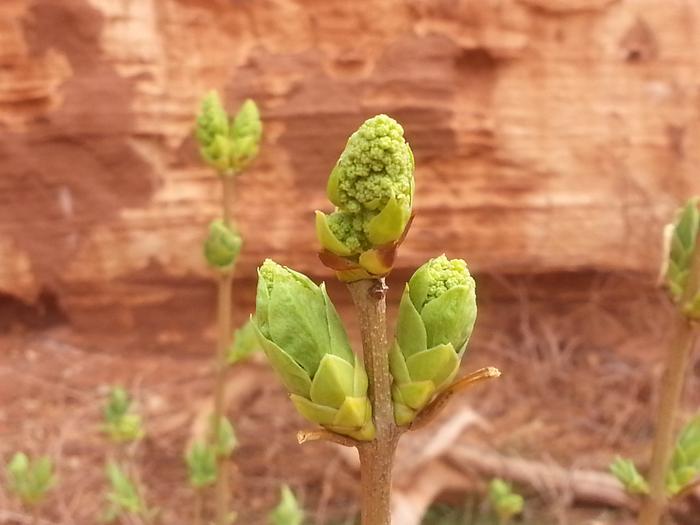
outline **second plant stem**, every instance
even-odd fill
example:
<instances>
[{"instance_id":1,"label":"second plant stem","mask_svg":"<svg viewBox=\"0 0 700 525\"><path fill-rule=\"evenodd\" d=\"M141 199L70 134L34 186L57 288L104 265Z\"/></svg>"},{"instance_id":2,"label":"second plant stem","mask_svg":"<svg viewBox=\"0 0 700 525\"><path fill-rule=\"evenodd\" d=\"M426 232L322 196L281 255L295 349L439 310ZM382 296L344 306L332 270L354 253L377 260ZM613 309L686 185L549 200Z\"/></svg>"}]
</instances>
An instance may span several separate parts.
<instances>
[{"instance_id":1,"label":"second plant stem","mask_svg":"<svg viewBox=\"0 0 700 525\"><path fill-rule=\"evenodd\" d=\"M217 300L218 333L217 340L215 388L214 393L214 409L212 427L212 442L218 446L222 422L225 412L225 394L227 363L227 354L232 332L232 307L231 303L232 295L233 268L219 274ZM216 525L227 525L229 512L228 458L217 450L217 476L215 492ZM230 226L234 179L233 175L222 176L222 220L226 226Z\"/></svg>"},{"instance_id":2,"label":"second plant stem","mask_svg":"<svg viewBox=\"0 0 700 525\"><path fill-rule=\"evenodd\" d=\"M375 439L358 446L361 468L361 525L391 525L391 487L393 460L399 435L394 419L391 392L391 382L387 338L386 307L386 287L384 279L359 280L348 284L349 289L359 317L363 348L363 355L369 383L369 397L371 402L376 433Z\"/></svg>"},{"instance_id":3,"label":"second plant stem","mask_svg":"<svg viewBox=\"0 0 700 525\"><path fill-rule=\"evenodd\" d=\"M682 296L677 307L673 336L669 347L660 396L649 477L649 494L639 514L639 525L658 525L664 514L668 501L666 489L666 477L671 461L674 442L674 434L675 422L682 395L686 371L698 334L698 326L683 313L682 308L700 289L700 249L696 247L692 260L690 274Z\"/></svg>"}]
</instances>

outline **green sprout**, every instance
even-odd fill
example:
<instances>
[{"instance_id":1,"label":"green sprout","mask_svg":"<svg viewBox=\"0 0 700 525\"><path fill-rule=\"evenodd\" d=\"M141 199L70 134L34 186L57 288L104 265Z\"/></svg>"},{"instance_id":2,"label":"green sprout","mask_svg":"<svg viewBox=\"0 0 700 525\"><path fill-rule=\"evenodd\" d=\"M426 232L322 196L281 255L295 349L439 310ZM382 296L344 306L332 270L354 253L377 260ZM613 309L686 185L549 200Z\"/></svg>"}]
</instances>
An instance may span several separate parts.
<instances>
[{"instance_id":1,"label":"green sprout","mask_svg":"<svg viewBox=\"0 0 700 525\"><path fill-rule=\"evenodd\" d=\"M328 295L324 285L318 286L306 276L267 259L259 270L255 318L259 341L269 360L289 391L292 402L304 417L337 433L347 435L359 440L371 440L374 435L370 404L367 395L367 376L363 365L351 348L344 328L335 308Z\"/></svg>"},{"instance_id":2,"label":"green sprout","mask_svg":"<svg viewBox=\"0 0 700 525\"><path fill-rule=\"evenodd\" d=\"M143 429L141 416L133 411L132 401L127 391L121 387L113 387L109 393L107 402L103 410L103 417L104 419L103 430L111 440L117 443L122 443L136 441L142 438L145 434Z\"/></svg>"},{"instance_id":3,"label":"green sprout","mask_svg":"<svg viewBox=\"0 0 700 525\"><path fill-rule=\"evenodd\" d=\"M468 270L465 262L459 259L449 260L443 255L429 261L418 269L407 284L401 300L395 341L390 354L390 367L393 378L392 394L394 402L394 413L397 424L406 426L438 394L446 389L453 381L457 373L476 319L475 283Z\"/></svg>"},{"instance_id":4,"label":"green sprout","mask_svg":"<svg viewBox=\"0 0 700 525\"><path fill-rule=\"evenodd\" d=\"M277 507L269 514L269 521L270 525L301 525L304 518L304 511L289 486L285 485L281 488L280 502Z\"/></svg>"},{"instance_id":5,"label":"green sprout","mask_svg":"<svg viewBox=\"0 0 700 525\"><path fill-rule=\"evenodd\" d=\"M640 494L644 495L649 493L649 487L647 481L638 471L633 461L629 459L617 456L610 466L610 471L620 482L630 494Z\"/></svg>"},{"instance_id":6,"label":"green sprout","mask_svg":"<svg viewBox=\"0 0 700 525\"><path fill-rule=\"evenodd\" d=\"M213 447L217 457L222 458L230 457L233 452L238 445L238 440L231 422L225 416L221 416L218 425L214 424L215 419L212 422L212 432L218 432L218 435L214 436L212 440Z\"/></svg>"},{"instance_id":7,"label":"green sprout","mask_svg":"<svg viewBox=\"0 0 700 525\"><path fill-rule=\"evenodd\" d=\"M196 441L187 453L185 459L188 471L188 479L193 488L199 489L212 485L216 482L218 474L217 456L215 448L201 441Z\"/></svg>"},{"instance_id":8,"label":"green sprout","mask_svg":"<svg viewBox=\"0 0 700 525\"><path fill-rule=\"evenodd\" d=\"M43 501L47 493L55 484L56 480L54 472L53 463L49 457L43 456L36 458L31 458L22 452L17 452L12 457L6 467L9 488L21 501L25 506L34 507Z\"/></svg>"},{"instance_id":9,"label":"green sprout","mask_svg":"<svg viewBox=\"0 0 700 525\"><path fill-rule=\"evenodd\" d=\"M141 495L137 485L121 467L115 462L112 461L107 464L106 471L107 480L110 486L106 496L107 502L107 506L103 515L104 522L112 522L123 516L137 516L149 523L157 513L157 509L150 509L146 504Z\"/></svg>"},{"instance_id":10,"label":"green sprout","mask_svg":"<svg viewBox=\"0 0 700 525\"><path fill-rule=\"evenodd\" d=\"M524 500L522 496L514 492L510 484L500 479L495 479L490 482L488 491L489 497L489 501L492 509L498 517L501 524L509 523L512 518L522 512L524 504Z\"/></svg>"},{"instance_id":11,"label":"green sprout","mask_svg":"<svg viewBox=\"0 0 700 525\"><path fill-rule=\"evenodd\" d=\"M393 119L385 115L379 115L367 120L350 138L329 178L327 192L329 199L337 208L332 214L327 215L320 211L316 211L316 231L323 250L322 261L335 270L340 280L351 281L386 275L391 271L397 246L402 241L412 215L414 188L414 159L410 148L403 136L403 128Z\"/></svg>"},{"instance_id":12,"label":"green sprout","mask_svg":"<svg viewBox=\"0 0 700 525\"><path fill-rule=\"evenodd\" d=\"M209 230L209 234L204 244L204 255L207 262L211 267L224 270L228 270L232 268L241 250L243 241L241 237L233 227L225 224L222 220L215 220L210 225Z\"/></svg>"}]
</instances>

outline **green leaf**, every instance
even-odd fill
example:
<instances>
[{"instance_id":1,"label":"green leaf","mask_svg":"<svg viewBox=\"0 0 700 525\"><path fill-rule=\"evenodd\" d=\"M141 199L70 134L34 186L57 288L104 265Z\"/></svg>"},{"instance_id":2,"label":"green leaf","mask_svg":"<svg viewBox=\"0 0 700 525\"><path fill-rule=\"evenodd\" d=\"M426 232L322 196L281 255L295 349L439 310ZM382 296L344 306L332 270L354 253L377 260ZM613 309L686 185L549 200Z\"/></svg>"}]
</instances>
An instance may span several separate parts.
<instances>
[{"instance_id":1,"label":"green leaf","mask_svg":"<svg viewBox=\"0 0 700 525\"><path fill-rule=\"evenodd\" d=\"M333 303L328 295L324 282L320 286L325 306L325 313L329 338L328 353L332 354L341 358L351 365L355 362L355 356L351 348L345 328Z\"/></svg>"},{"instance_id":2,"label":"green leaf","mask_svg":"<svg viewBox=\"0 0 700 525\"><path fill-rule=\"evenodd\" d=\"M114 519L123 514L131 514L143 516L147 514L148 509L141 497L138 489L135 483L121 467L115 462L108 462L106 469L106 474L110 486L106 495L108 506L105 512L105 516L110 516Z\"/></svg>"},{"instance_id":3,"label":"green leaf","mask_svg":"<svg viewBox=\"0 0 700 525\"><path fill-rule=\"evenodd\" d=\"M669 494L674 495L681 491L689 484L700 478L700 415L692 419L684 428L679 437L672 457L671 466L667 474L666 483L667 490Z\"/></svg>"},{"instance_id":4,"label":"green leaf","mask_svg":"<svg viewBox=\"0 0 700 525\"><path fill-rule=\"evenodd\" d=\"M221 416L218 427L218 434L215 440L215 451L219 457L229 457L238 445L238 441L232 424L226 416ZM217 428L212 417L212 432Z\"/></svg>"},{"instance_id":5,"label":"green leaf","mask_svg":"<svg viewBox=\"0 0 700 525\"><path fill-rule=\"evenodd\" d=\"M315 403L331 407L336 409L340 407L344 401L346 397L353 394L353 390L354 370L352 366L341 358L327 353L322 359L312 383L310 394L311 400Z\"/></svg>"},{"instance_id":6,"label":"green leaf","mask_svg":"<svg viewBox=\"0 0 700 525\"><path fill-rule=\"evenodd\" d=\"M227 355L227 363L234 364L250 357L255 352L261 348L256 332L255 321L250 317L243 326L235 331L232 344L230 346Z\"/></svg>"},{"instance_id":7,"label":"green leaf","mask_svg":"<svg viewBox=\"0 0 700 525\"><path fill-rule=\"evenodd\" d=\"M474 289L466 286L458 286L450 289L435 299L427 303L420 313L425 325L427 336L427 346L431 347L441 344L452 344L456 351L460 351L469 338L475 322L477 310Z\"/></svg>"},{"instance_id":8,"label":"green leaf","mask_svg":"<svg viewBox=\"0 0 700 525\"><path fill-rule=\"evenodd\" d=\"M310 396L311 380L308 374L292 357L287 354L273 342L267 339L258 331L258 339L271 365L281 378L284 385L291 393L306 397Z\"/></svg>"},{"instance_id":9,"label":"green leaf","mask_svg":"<svg viewBox=\"0 0 700 525\"><path fill-rule=\"evenodd\" d=\"M406 359L416 353L423 351L427 349L427 335L423 320L411 300L409 286L407 285L404 290L400 304L396 332L396 337L401 351Z\"/></svg>"},{"instance_id":10,"label":"green leaf","mask_svg":"<svg viewBox=\"0 0 700 525\"><path fill-rule=\"evenodd\" d=\"M145 434L142 423L141 416L133 411L132 401L128 393L124 388L118 386L110 389L107 402L103 410L104 420L103 430L112 441L119 443L134 441L141 439Z\"/></svg>"},{"instance_id":11,"label":"green leaf","mask_svg":"<svg viewBox=\"0 0 700 525\"><path fill-rule=\"evenodd\" d=\"M269 520L270 525L301 525L304 517L304 512L290 488L285 484L281 490L280 502L270 515Z\"/></svg>"},{"instance_id":12,"label":"green leaf","mask_svg":"<svg viewBox=\"0 0 700 525\"><path fill-rule=\"evenodd\" d=\"M669 251L667 255L666 274L665 273L666 284L673 299L678 302L685 294L694 253L697 248L697 239L700 228L700 213L698 206L698 197L690 199L678 212L676 220L672 228ZM691 290L689 294L697 294L700 290Z\"/></svg>"},{"instance_id":13,"label":"green leaf","mask_svg":"<svg viewBox=\"0 0 700 525\"><path fill-rule=\"evenodd\" d=\"M198 440L190 449L187 453L185 458L188 470L188 478L191 485L196 488L201 488L212 485L216 482L218 475L216 449Z\"/></svg>"},{"instance_id":14,"label":"green leaf","mask_svg":"<svg viewBox=\"0 0 700 525\"><path fill-rule=\"evenodd\" d=\"M381 211L368 222L367 229L368 239L373 245L378 246L390 243L398 240L402 235L407 223L411 211L400 206L393 193L387 203Z\"/></svg>"},{"instance_id":15,"label":"green leaf","mask_svg":"<svg viewBox=\"0 0 700 525\"><path fill-rule=\"evenodd\" d=\"M453 347L449 344L443 344L415 354L408 358L406 362L410 376L413 381L420 381L431 380L436 386L442 384L446 379L454 374L459 365L459 360Z\"/></svg>"},{"instance_id":16,"label":"green leaf","mask_svg":"<svg viewBox=\"0 0 700 525\"><path fill-rule=\"evenodd\" d=\"M610 471L621 483L630 494L648 494L649 490L648 483L638 471L633 461L628 459L617 456L610 466Z\"/></svg>"}]
</instances>

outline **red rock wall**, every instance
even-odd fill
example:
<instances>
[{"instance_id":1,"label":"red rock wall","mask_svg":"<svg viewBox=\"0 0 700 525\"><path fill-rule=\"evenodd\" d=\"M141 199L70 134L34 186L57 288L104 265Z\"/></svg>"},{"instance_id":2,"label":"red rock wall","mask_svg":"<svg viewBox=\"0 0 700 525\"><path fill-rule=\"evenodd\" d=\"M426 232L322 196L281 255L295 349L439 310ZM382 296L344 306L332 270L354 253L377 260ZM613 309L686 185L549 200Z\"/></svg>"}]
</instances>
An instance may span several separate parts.
<instances>
[{"instance_id":1,"label":"red rock wall","mask_svg":"<svg viewBox=\"0 0 700 525\"><path fill-rule=\"evenodd\" d=\"M3 0L0 4L0 292L30 303L44 290L56 298L70 318L97 311L128 328L141 309L177 303L186 290L209 297L200 246L206 225L218 210L218 181L198 160L191 133L199 98L209 87L221 90L232 108L247 96L259 101L266 126L261 158L239 181L236 213L248 240L239 272L250 277L260 260L268 255L304 271L323 274L314 257L313 209L329 207L324 195L325 180L347 137L367 116L384 111L403 122L418 164L417 218L398 262L405 270L442 251L467 258L478 272L549 272L563 270L656 271L661 225L681 199L700 190L700 4L686 0L375 0L370 2L290 0Z\"/></svg>"}]
</instances>

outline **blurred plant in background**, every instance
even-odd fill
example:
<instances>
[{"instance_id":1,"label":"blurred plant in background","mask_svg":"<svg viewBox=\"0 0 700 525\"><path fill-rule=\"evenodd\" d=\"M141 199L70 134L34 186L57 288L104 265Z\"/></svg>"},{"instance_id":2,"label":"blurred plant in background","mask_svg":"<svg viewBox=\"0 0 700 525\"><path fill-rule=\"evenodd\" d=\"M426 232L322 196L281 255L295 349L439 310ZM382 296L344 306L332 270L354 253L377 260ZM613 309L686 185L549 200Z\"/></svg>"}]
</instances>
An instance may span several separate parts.
<instances>
[{"instance_id":1,"label":"blurred plant in background","mask_svg":"<svg viewBox=\"0 0 700 525\"><path fill-rule=\"evenodd\" d=\"M46 456L31 458L23 452L16 452L6 466L6 473L9 491L18 497L23 505L35 513L38 506L44 499L49 490L56 484L53 463L50 458Z\"/></svg>"},{"instance_id":2,"label":"blurred plant in background","mask_svg":"<svg viewBox=\"0 0 700 525\"><path fill-rule=\"evenodd\" d=\"M217 311L218 334L215 363L214 408L205 443L195 443L186 456L192 485L195 490L195 520L199 523L203 518L203 489L214 475L216 487L215 504L216 525L228 525L236 519L229 507L229 472L228 463L237 443L232 425L225 415L225 392L226 374L229 366L249 356L257 348L250 324L246 324L234 334L231 325L232 286L235 264L244 243L234 223L232 216L235 179L257 156L262 135L262 124L257 106L253 100L245 100L235 116L228 115L217 92L212 91L203 98L197 120L195 133L202 159L215 169L221 183L221 216L210 224L203 248L204 256L208 264L216 274L218 284ZM212 469L209 463L211 452L216 456L216 468ZM193 472L208 473L203 477L192 478ZM206 479L207 483L201 484Z\"/></svg>"},{"instance_id":3,"label":"blurred plant in background","mask_svg":"<svg viewBox=\"0 0 700 525\"><path fill-rule=\"evenodd\" d=\"M304 511L289 486L285 485L281 488L280 495L280 501L278 505L272 512L269 517L269 521L270 525L302 525L304 518Z\"/></svg>"},{"instance_id":4,"label":"blurred plant in background","mask_svg":"<svg viewBox=\"0 0 700 525\"><path fill-rule=\"evenodd\" d=\"M105 522L110 523L121 518L135 518L144 523L151 524L158 513L158 509L150 509L146 504L142 496L137 483L114 461L109 461L106 467L106 475L109 485L106 495L107 505L102 518Z\"/></svg>"},{"instance_id":5,"label":"blurred plant in background","mask_svg":"<svg viewBox=\"0 0 700 525\"><path fill-rule=\"evenodd\" d=\"M124 388L118 386L110 389L107 402L103 411L103 429L111 441L118 443L126 443L139 440L144 437L145 432L142 426L142 421L141 416L132 409L132 401L128 393Z\"/></svg>"},{"instance_id":6,"label":"blurred plant in background","mask_svg":"<svg viewBox=\"0 0 700 525\"><path fill-rule=\"evenodd\" d=\"M667 509L670 498L681 496L691 487L700 482L700 418L693 419L681 433L674 448L673 444L676 419L691 353L697 339L700 316L700 252L698 238L700 230L700 212L698 208L699 198L692 198L677 213L675 222L666 226L664 242L664 263L662 271L662 282L676 308L673 328L670 340L657 415L657 420L648 483L631 460L617 457L609 469L631 494L643 497L644 501L639 516L639 525L657 525Z\"/></svg>"}]
</instances>

